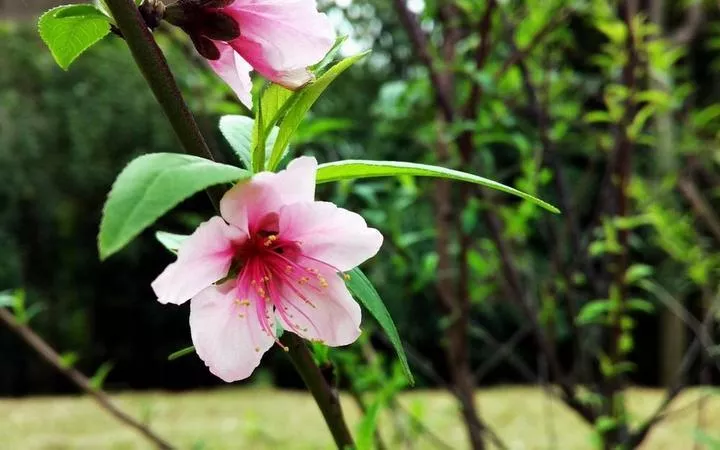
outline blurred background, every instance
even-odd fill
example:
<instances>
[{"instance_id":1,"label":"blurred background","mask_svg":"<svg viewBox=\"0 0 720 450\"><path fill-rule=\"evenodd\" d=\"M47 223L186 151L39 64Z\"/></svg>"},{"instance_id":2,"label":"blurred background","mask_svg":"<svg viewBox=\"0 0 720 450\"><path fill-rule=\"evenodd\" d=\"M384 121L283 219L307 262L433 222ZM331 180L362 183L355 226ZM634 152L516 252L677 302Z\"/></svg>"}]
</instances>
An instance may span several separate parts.
<instances>
[{"instance_id":1,"label":"blurred background","mask_svg":"<svg viewBox=\"0 0 720 450\"><path fill-rule=\"evenodd\" d=\"M385 301L405 342L417 383L410 388L384 335L367 316L363 341L345 350L314 349L325 364L332 364L351 419L377 448L720 448L720 402L717 388L720 354L715 327L720 299L720 7L714 2L562 0L341 0L320 3L348 41L342 50L346 56L371 47L373 54L337 80L315 107L292 145L295 152L315 155L320 160L381 159L440 164L485 176L541 197L564 211L556 216L504 194L424 179L392 178L322 186L317 195L360 212L387 240L379 256L363 267ZM153 237L156 230L186 233L213 211L202 194L188 200L121 252L101 264L95 245L103 201L117 173L134 157L145 152L180 152L177 140L120 38L112 34L79 58L67 73L58 68L37 35L36 17L59 1L0 0L0 285L8 308L61 355L63 363L87 375L97 387L119 395L121 405L182 448L332 448L330 436L283 351L272 350L251 380L228 389L192 354L169 362L168 355L189 345L188 308L157 304L149 284L173 258ZM0 448L145 448L150 445L76 395L78 388L6 327L0 325L0 398ZM214 77L182 34L163 26L156 34L210 145L224 162L235 161L216 125L223 114L245 114L226 86ZM290 431L296 421L303 437Z\"/></svg>"}]
</instances>

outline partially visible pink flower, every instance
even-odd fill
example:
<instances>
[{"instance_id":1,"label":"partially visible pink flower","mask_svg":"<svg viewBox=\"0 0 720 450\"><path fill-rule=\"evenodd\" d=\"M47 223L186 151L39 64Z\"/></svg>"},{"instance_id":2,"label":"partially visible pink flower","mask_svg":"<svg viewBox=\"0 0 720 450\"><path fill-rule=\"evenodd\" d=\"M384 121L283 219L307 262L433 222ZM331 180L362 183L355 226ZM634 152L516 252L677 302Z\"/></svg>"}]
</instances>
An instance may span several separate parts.
<instances>
[{"instance_id":1,"label":"partially visible pink flower","mask_svg":"<svg viewBox=\"0 0 720 450\"><path fill-rule=\"evenodd\" d=\"M213 217L199 227L179 248L177 261L167 267L152 284L160 303L181 304L191 298L190 322L192 338L197 353L215 375L228 382L247 378L259 364L262 356L276 341L276 322L284 329L309 340L320 341L330 346L342 346L354 342L360 334L361 309L351 296L341 275L378 253L383 240L382 234L368 226L361 216L330 203L314 201L316 165L315 158L301 157L291 162L286 170L276 173L263 172L254 176L250 181L239 183L224 195L220 205L222 217Z\"/></svg>"},{"instance_id":2,"label":"partially visible pink flower","mask_svg":"<svg viewBox=\"0 0 720 450\"><path fill-rule=\"evenodd\" d=\"M190 34L197 49L209 61L211 66L221 78L229 84L244 104L251 106L250 92L252 87L248 73L252 68L271 81L291 89L298 89L312 80L312 75L307 68L322 60L334 43L335 35L332 25L326 15L318 12L315 0L180 0L178 8L186 10L174 20L171 13L168 20L181 26Z\"/></svg>"}]
</instances>

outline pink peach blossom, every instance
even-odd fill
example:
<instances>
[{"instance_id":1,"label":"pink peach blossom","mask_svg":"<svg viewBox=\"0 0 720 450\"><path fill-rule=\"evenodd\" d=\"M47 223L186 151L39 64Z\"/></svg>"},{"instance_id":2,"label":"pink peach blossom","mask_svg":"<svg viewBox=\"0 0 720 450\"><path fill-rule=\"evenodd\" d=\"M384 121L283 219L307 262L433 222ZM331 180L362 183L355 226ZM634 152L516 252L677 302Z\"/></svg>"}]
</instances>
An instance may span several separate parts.
<instances>
[{"instance_id":1,"label":"pink peach blossom","mask_svg":"<svg viewBox=\"0 0 720 450\"><path fill-rule=\"evenodd\" d=\"M239 25L240 36L228 42L212 40L220 52L220 59L210 61L210 65L223 80L228 83L243 103L251 105L250 93L252 86L250 82L249 73L252 68L271 81L291 89L296 89L303 86L312 80L312 75L307 68L322 60L334 43L335 35L332 25L326 15L318 12L315 0L236 0L227 6L220 8L212 8L212 12L220 12L232 18Z\"/></svg>"},{"instance_id":2,"label":"pink peach blossom","mask_svg":"<svg viewBox=\"0 0 720 450\"><path fill-rule=\"evenodd\" d=\"M276 341L276 322L284 329L309 340L321 341L330 346L342 346L354 342L360 334L360 307L351 296L341 275L378 253L383 240L382 234L368 226L361 216L330 203L314 200L317 163L314 158L302 157L291 162L286 169L277 173L262 172L248 181L239 183L226 193L220 203L221 217L214 217L202 224L182 244L176 261L168 266L151 285L161 303L181 304L191 299L190 323L192 338L197 353L215 375L228 382L247 378L259 364L262 356Z\"/></svg>"}]
</instances>

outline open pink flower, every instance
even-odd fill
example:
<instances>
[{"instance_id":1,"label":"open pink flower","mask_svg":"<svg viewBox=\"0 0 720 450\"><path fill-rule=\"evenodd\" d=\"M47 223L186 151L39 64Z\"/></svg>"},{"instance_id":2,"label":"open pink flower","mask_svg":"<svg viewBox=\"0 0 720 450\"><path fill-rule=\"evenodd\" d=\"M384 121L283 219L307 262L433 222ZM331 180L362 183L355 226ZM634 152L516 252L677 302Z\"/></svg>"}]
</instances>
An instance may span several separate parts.
<instances>
[{"instance_id":1,"label":"open pink flower","mask_svg":"<svg viewBox=\"0 0 720 450\"><path fill-rule=\"evenodd\" d=\"M333 45L335 37L333 28L326 15L318 12L315 0L180 0L178 8L185 10L182 14L168 14L168 20L182 27L190 34L197 49L208 61L217 74L233 89L243 103L251 105L251 84L249 74L252 68L271 81L291 89L299 88L313 79L307 68L321 61Z\"/></svg>"},{"instance_id":2,"label":"open pink flower","mask_svg":"<svg viewBox=\"0 0 720 450\"><path fill-rule=\"evenodd\" d=\"M249 181L239 183L224 195L220 205L222 217L214 217L199 226L179 249L177 261L169 265L152 284L160 303L181 304L191 298L190 322L192 338L197 353L215 375L228 382L244 379L258 366L262 356L276 341L276 321L284 329L309 340L321 341L330 346L342 346L354 342L360 334L361 309L351 296L341 276L377 253L383 241L382 234L368 226L361 216L330 203L314 201L316 162L314 158L302 157L291 162L286 170L276 173L259 173Z\"/></svg>"}]
</instances>

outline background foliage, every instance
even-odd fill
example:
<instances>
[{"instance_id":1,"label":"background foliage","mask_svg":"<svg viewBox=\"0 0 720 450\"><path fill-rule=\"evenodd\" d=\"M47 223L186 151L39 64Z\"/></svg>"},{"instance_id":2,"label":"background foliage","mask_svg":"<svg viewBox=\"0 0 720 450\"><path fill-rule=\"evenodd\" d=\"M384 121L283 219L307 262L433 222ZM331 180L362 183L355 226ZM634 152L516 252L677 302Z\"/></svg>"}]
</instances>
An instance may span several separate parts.
<instances>
[{"instance_id":1,"label":"background foliage","mask_svg":"<svg viewBox=\"0 0 720 450\"><path fill-rule=\"evenodd\" d=\"M457 96L467 98L471 79L483 86L484 95L476 121L458 122L445 131L451 138L470 129L476 145L467 170L510 184L558 204L555 167L562 168L592 264L600 273L607 265L620 229L632 229L628 244L638 285L631 288L633 297L655 306L653 314L633 313L635 327L627 358L638 366L631 376L638 383L658 383L662 365L662 305L647 286L658 286L693 312L703 309L703 298L717 286L720 238L712 226L718 202L720 108L717 87L718 29L713 8L706 8L694 38L677 47L650 39L638 50L647 70L632 127L637 148L631 187L633 213L620 225L597 216L614 139L613 125L627 96L617 82L623 64L622 35L614 10L602 2L527 2L504 4L508 15L495 21L516 21L515 44L524 49L544 26L562 14L562 23L533 48L525 64L551 119L548 130L540 129L519 68L502 69L514 50L506 36L497 31L496 46L483 72L474 72L469 62L479 37L471 32L458 42L458 60L449 62L458 76ZM30 323L61 351L77 353L77 366L90 373L108 360L113 366L106 383L109 387L182 389L217 383L195 356L168 362L166 356L188 344L186 308L165 308L155 302L148 284L171 259L148 231L128 249L101 264L96 253L96 235L102 204L114 176L138 153L175 151L179 145L119 39L108 38L79 59L67 73L57 69L31 24L4 24L0 33L0 186L0 289L24 288L28 303L41 308ZM324 161L342 158L384 159L436 163L437 110L427 69L419 63L390 2L367 0L332 9L334 18L344 13L353 46L374 48L370 59L341 77L313 110L313 118L304 124L293 146ZM490 204L475 197L463 203L460 191L452 193L462 231L475 237L467 256L470 278L472 367L479 367L497 352L487 340L507 341L525 326L508 295L499 252L480 216L490 208L497 213L527 289L540 299L544 319L566 363L573 362L574 311L554 295L569 289L559 271L574 269L572 247L552 234L563 227L563 217L548 217L536 207L496 195ZM364 270L380 290L408 346L447 376L443 332L450 323L439 303L436 213L431 201L437 190L433 182L403 178L322 187L319 194L359 212L387 237L383 253ZM220 115L243 112L226 89L198 61L182 37L166 32L160 40L211 144L230 162L232 155L216 128ZM61 392L70 388L10 335L0 329L0 394ZM204 197L198 195L157 227L182 233L210 213ZM273 353L257 379L271 379L282 386L295 382L284 359ZM503 362L484 378L482 384L525 380L511 363ZM521 334L515 355L531 367L539 366L532 338ZM438 6L429 0L421 18L432 39L437 37ZM590 281L579 273L571 277L583 305L592 301ZM702 211L682 187L689 178L710 211ZM557 165L548 164L541 151L545 132L552 142ZM669 6L669 23L684 17L681 6ZM388 344L375 334L372 342L392 356ZM419 372L420 386L438 383ZM461 166L458 155L449 155L449 166ZM643 25L643 34L659 33L649 25ZM471 2L466 2L470 14L480 15ZM669 132L674 146L663 151ZM452 241L451 252L457 256L459 243ZM591 323L593 310L584 310ZM491 76L506 69L498 80Z\"/></svg>"}]
</instances>

